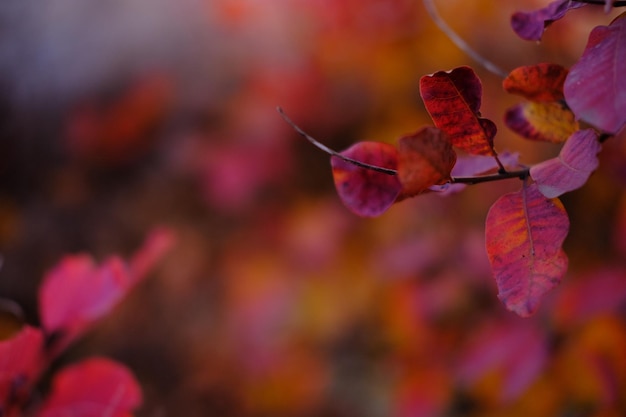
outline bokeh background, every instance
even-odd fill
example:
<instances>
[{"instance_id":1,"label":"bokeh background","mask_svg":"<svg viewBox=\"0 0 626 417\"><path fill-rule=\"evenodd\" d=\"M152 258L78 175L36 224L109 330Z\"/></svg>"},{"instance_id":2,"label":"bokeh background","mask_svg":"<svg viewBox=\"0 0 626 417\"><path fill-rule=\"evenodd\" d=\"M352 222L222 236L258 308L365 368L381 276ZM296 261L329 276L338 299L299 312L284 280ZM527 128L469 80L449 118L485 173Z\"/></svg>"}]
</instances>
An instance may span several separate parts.
<instances>
[{"instance_id":1,"label":"bokeh background","mask_svg":"<svg viewBox=\"0 0 626 417\"><path fill-rule=\"evenodd\" d=\"M110 356L127 364L137 375L146 397L138 416L326 416L330 417L521 416L618 416L626 414L626 137L606 141L599 169L585 187L562 198L573 223L565 246L571 265L563 284L551 293L533 319L517 319L499 303L484 249L484 220L489 207L502 193L519 189L518 180L478 185L452 196L427 195L398 204L378 219L360 219L344 209L334 191L328 158L297 135L274 111L277 105L310 134L337 150L362 139L389 142L430 123L418 94L421 75L470 64L484 82L482 114L500 125L495 148L521 152L521 162L530 164L558 154L558 145L527 142L506 130L501 120L506 108L520 100L502 93L500 79L473 62L436 28L418 0L47 0L3 0L0 13L0 297L20 304L26 322L38 324L37 288L45 272L65 254L87 252L98 258L132 253L155 226L167 226L178 235L177 244L157 270L112 313L60 359L58 365L94 354ZM546 1L438 1L441 16L469 43L504 69L546 61L571 66L582 53L590 29L613 18L590 6L573 12L550 28L541 44L522 41L508 28L511 13L545 6Z\"/></svg>"}]
</instances>

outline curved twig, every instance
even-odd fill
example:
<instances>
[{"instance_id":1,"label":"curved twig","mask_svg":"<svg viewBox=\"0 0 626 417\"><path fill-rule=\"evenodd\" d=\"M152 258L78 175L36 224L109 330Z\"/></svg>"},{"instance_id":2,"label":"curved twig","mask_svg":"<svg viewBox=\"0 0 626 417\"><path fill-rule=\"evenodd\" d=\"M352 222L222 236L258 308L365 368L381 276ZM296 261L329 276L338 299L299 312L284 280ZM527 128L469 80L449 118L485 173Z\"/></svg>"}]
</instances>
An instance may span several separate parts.
<instances>
[{"instance_id":1,"label":"curved twig","mask_svg":"<svg viewBox=\"0 0 626 417\"><path fill-rule=\"evenodd\" d=\"M423 4L426 10L429 14L432 20L447 36L455 45L473 59L482 65L485 69L502 78L506 78L508 73L495 64L484 57L477 52L446 23L439 14L434 4L434 0L423 0Z\"/></svg>"}]
</instances>

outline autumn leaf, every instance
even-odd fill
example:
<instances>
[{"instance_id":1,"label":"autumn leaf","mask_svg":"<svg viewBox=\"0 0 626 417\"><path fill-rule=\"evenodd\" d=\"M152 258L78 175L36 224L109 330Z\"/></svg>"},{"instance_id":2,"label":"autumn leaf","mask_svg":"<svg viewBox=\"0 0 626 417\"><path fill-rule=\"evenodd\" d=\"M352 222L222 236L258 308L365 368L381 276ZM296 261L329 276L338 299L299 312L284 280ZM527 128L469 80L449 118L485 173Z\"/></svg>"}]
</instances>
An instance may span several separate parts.
<instances>
[{"instance_id":1,"label":"autumn leaf","mask_svg":"<svg viewBox=\"0 0 626 417\"><path fill-rule=\"evenodd\" d=\"M480 117L480 109L482 97L482 85L479 79L472 69L468 67L460 67L448 72L440 71L428 76L422 77L420 81L420 92L426 108L437 127L444 131L449 135L453 145L472 154L487 155L496 155L493 146L493 139L497 130L496 126L491 120Z\"/></svg>"},{"instance_id":2,"label":"autumn leaf","mask_svg":"<svg viewBox=\"0 0 626 417\"><path fill-rule=\"evenodd\" d=\"M569 230L569 220L562 204L558 199L549 199L542 195L535 184L525 187L518 192L507 194L499 198L490 209L486 221L486 247L489 260L495 277L499 292L498 296L508 309L523 317L531 316L538 307L542 295L559 283L567 268L568 260L561 246Z\"/></svg>"},{"instance_id":3,"label":"autumn leaf","mask_svg":"<svg viewBox=\"0 0 626 417\"><path fill-rule=\"evenodd\" d=\"M591 32L585 49L579 61L573 65L564 83L564 92L567 103L577 117L606 132L617 133L626 122L626 79L624 75L626 71L626 49L624 45L626 37L626 12L617 18L608 26L598 26Z\"/></svg>"},{"instance_id":4,"label":"autumn leaf","mask_svg":"<svg viewBox=\"0 0 626 417\"><path fill-rule=\"evenodd\" d=\"M584 185L593 171L598 167L599 163L597 156L601 149L601 145L597 139L597 135L593 129L586 129L574 133L567 141L561 150L559 156L542 162L530 168L530 175L536 181L539 191L545 196L549 198L557 197L566 192L572 191Z\"/></svg>"},{"instance_id":5,"label":"autumn leaf","mask_svg":"<svg viewBox=\"0 0 626 417\"><path fill-rule=\"evenodd\" d=\"M402 186L397 176L358 166L337 156L331 156L331 163L334 182L338 193L345 206L356 214L365 217L375 217L387 210L396 200L402 190ZM384 143L366 141L357 143L341 153L342 156L374 166L396 170L398 165L398 152L394 146Z\"/></svg>"},{"instance_id":6,"label":"autumn leaf","mask_svg":"<svg viewBox=\"0 0 626 417\"><path fill-rule=\"evenodd\" d=\"M104 358L92 358L63 369L54 376L52 383L52 391L36 417L76 416L93 417L101 416L116 417L129 417L131 411L139 406L142 401L141 389L131 372L124 366L112 360Z\"/></svg>"},{"instance_id":7,"label":"autumn leaf","mask_svg":"<svg viewBox=\"0 0 626 417\"><path fill-rule=\"evenodd\" d=\"M526 139L551 142L556 143L562 143L572 134L579 129L579 125L571 111L558 102L525 102L517 105L507 110L505 117L505 124L512 130Z\"/></svg>"},{"instance_id":8,"label":"autumn leaf","mask_svg":"<svg viewBox=\"0 0 626 417\"><path fill-rule=\"evenodd\" d=\"M518 36L526 40L541 40L544 30L553 22L562 18L570 10L585 6L586 4L570 0L557 0L552 2L547 6L538 10L530 12L516 12L511 19L511 26Z\"/></svg>"},{"instance_id":9,"label":"autumn leaf","mask_svg":"<svg viewBox=\"0 0 626 417\"><path fill-rule=\"evenodd\" d=\"M503 89L509 93L519 95L531 101L538 102L550 102L564 100L563 89L564 82L569 70L560 65L548 63L541 63L539 64L519 67L510 72L503 82Z\"/></svg>"},{"instance_id":10,"label":"autumn leaf","mask_svg":"<svg viewBox=\"0 0 626 417\"><path fill-rule=\"evenodd\" d=\"M426 127L411 135L400 137L398 144L398 175L402 188L402 197L414 196L426 190L431 186L451 180L450 173L456 161L456 154L452 148L448 135L442 130L432 127Z\"/></svg>"}]
</instances>

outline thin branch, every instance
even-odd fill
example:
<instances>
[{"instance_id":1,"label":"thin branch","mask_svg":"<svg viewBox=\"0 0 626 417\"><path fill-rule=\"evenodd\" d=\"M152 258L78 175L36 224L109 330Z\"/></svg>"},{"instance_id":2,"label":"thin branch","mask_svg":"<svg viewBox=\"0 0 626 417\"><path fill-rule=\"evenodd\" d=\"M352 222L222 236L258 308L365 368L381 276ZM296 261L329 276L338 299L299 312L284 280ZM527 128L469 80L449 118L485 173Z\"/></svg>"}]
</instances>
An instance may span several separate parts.
<instances>
[{"instance_id":1,"label":"thin branch","mask_svg":"<svg viewBox=\"0 0 626 417\"><path fill-rule=\"evenodd\" d=\"M305 132L298 126L286 115L281 107L277 107L277 111L286 122L298 133L312 144L329 155L337 157L347 162L355 165L364 168L390 175L397 175L397 171L392 169L382 167L368 164L345 156L319 142Z\"/></svg>"},{"instance_id":2,"label":"thin branch","mask_svg":"<svg viewBox=\"0 0 626 417\"><path fill-rule=\"evenodd\" d=\"M584 3L596 5L605 5L608 3L604 0L573 0L576 2L580 3ZM616 0L617 1L613 1L612 6L615 7L626 7L626 1Z\"/></svg>"},{"instance_id":3,"label":"thin branch","mask_svg":"<svg viewBox=\"0 0 626 417\"><path fill-rule=\"evenodd\" d=\"M496 174L480 176L470 177L453 177L451 183L461 183L471 185L482 183L514 178L522 179L526 179L529 175L529 168L517 171L505 172L500 172Z\"/></svg>"},{"instance_id":4,"label":"thin branch","mask_svg":"<svg viewBox=\"0 0 626 417\"><path fill-rule=\"evenodd\" d=\"M486 69L501 78L506 78L508 73L478 53L445 22L439 14L434 4L434 0L423 0L423 4L433 21L447 36L455 45L473 59L482 65Z\"/></svg>"}]
</instances>

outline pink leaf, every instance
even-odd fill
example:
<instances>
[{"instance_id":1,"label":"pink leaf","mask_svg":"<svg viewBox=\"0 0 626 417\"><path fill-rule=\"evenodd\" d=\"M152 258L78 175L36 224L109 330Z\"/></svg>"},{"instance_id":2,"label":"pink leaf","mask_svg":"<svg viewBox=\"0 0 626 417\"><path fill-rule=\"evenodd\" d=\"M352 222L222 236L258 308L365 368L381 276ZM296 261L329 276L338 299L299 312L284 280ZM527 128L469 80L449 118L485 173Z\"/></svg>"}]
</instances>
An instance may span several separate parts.
<instances>
[{"instance_id":1,"label":"pink leaf","mask_svg":"<svg viewBox=\"0 0 626 417\"><path fill-rule=\"evenodd\" d=\"M7 340L0 341L0 413L10 409L12 404L16 405L24 401L28 396L30 388L41 370L44 338L40 329L28 326L24 326L15 336Z\"/></svg>"},{"instance_id":2,"label":"pink leaf","mask_svg":"<svg viewBox=\"0 0 626 417\"><path fill-rule=\"evenodd\" d=\"M547 359L547 344L544 334L531 324L516 322L503 322L480 331L471 345L466 349L458 368L458 377L465 384L472 385L483 377L495 371L501 375L502 381L500 396L501 401L513 400L521 395L528 387L541 373L545 366Z\"/></svg>"},{"instance_id":3,"label":"pink leaf","mask_svg":"<svg viewBox=\"0 0 626 417\"><path fill-rule=\"evenodd\" d=\"M42 324L47 333L51 334L55 332L61 331L68 342L84 331L89 324L103 316L120 300L133 284L133 279L126 264L118 257L111 257L98 266L91 257L85 254L67 256L51 270L46 274L39 291L40 312Z\"/></svg>"},{"instance_id":4,"label":"pink leaf","mask_svg":"<svg viewBox=\"0 0 626 417\"><path fill-rule=\"evenodd\" d=\"M104 358L92 358L66 368L60 371L54 378L52 384L52 391L36 417L52 417L69 416L92 417L128 417L131 411L139 406L142 401L142 395L140 387L132 374L126 367L112 360Z\"/></svg>"},{"instance_id":5,"label":"pink leaf","mask_svg":"<svg viewBox=\"0 0 626 417\"><path fill-rule=\"evenodd\" d=\"M338 193L345 206L358 215L368 217L378 216L388 209L396 200L402 190L402 186L397 176L384 173L361 167L335 156L331 156L331 163L334 181ZM396 170L398 165L398 154L396 148L386 143L370 142L359 142L341 153L341 155L366 164Z\"/></svg>"},{"instance_id":6,"label":"pink leaf","mask_svg":"<svg viewBox=\"0 0 626 417\"><path fill-rule=\"evenodd\" d=\"M172 230L165 228L156 228L150 232L140 249L135 252L130 261L130 268L135 280L142 280L154 267L172 248L176 242L176 236Z\"/></svg>"},{"instance_id":7,"label":"pink leaf","mask_svg":"<svg viewBox=\"0 0 626 417\"><path fill-rule=\"evenodd\" d=\"M626 19L623 14L612 22L609 26L598 26L591 33L586 47L581 58L571 69L564 83L564 93L567 103L577 117L600 129L612 133L617 133L626 122L626 79L624 75L626 71Z\"/></svg>"},{"instance_id":8,"label":"pink leaf","mask_svg":"<svg viewBox=\"0 0 626 417\"><path fill-rule=\"evenodd\" d=\"M597 135L593 129L586 129L575 133L567 140L558 157L547 160L530 168L530 176L536 181L539 191L545 196L549 198L557 197L564 193L577 189L584 185L593 171L598 167L599 163L597 156L601 148Z\"/></svg>"},{"instance_id":9,"label":"pink leaf","mask_svg":"<svg viewBox=\"0 0 626 417\"><path fill-rule=\"evenodd\" d=\"M569 229L569 220L562 204L558 199L549 199L542 195L535 184L525 187L518 192L507 194L499 198L490 209L486 221L486 245L488 257L494 274L499 291L498 297L502 300L508 309L523 317L531 316L538 307L542 295L559 283L567 268L568 260L561 247Z\"/></svg>"},{"instance_id":10,"label":"pink leaf","mask_svg":"<svg viewBox=\"0 0 626 417\"><path fill-rule=\"evenodd\" d=\"M569 0L556 0L544 8L530 12L518 12L513 15L511 19L511 26L518 36L526 40L541 40L545 28L555 21L561 19L569 10L579 8L585 6L585 4Z\"/></svg>"}]
</instances>

